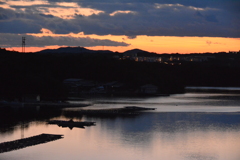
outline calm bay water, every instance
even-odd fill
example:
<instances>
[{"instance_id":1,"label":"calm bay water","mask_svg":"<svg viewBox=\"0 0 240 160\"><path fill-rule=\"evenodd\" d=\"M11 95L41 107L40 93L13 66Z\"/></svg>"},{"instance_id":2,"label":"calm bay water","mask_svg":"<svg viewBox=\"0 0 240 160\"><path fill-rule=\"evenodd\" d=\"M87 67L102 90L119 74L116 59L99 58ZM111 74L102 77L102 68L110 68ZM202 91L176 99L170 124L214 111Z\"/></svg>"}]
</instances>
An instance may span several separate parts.
<instances>
[{"instance_id":1,"label":"calm bay water","mask_svg":"<svg viewBox=\"0 0 240 160\"><path fill-rule=\"evenodd\" d=\"M135 116L125 117L120 116L114 117L90 117L86 116L78 117L74 117L74 120L91 121L96 122L96 126L86 127L85 129L77 128L72 129L59 127L56 125L47 125L45 121L50 119L67 120L71 117L66 117L58 113L51 114L49 111L35 111L38 118L30 118L24 121L24 127L21 128L21 122L11 125L2 127L0 131L0 142L10 141L18 139L23 136L28 137L43 133L56 134L62 134L65 138L55 141L0 154L0 160L44 160L48 159L55 160L76 160L80 159L85 160L121 160L125 159L134 160L212 160L240 160L240 95L236 94L199 94L187 93L189 94L173 95L166 97L140 98L94 98L86 100L93 104L87 108L97 108L101 109L108 108L118 108L128 106L152 107L157 109L154 111L149 111ZM45 112L50 114L46 116Z\"/></svg>"}]
</instances>

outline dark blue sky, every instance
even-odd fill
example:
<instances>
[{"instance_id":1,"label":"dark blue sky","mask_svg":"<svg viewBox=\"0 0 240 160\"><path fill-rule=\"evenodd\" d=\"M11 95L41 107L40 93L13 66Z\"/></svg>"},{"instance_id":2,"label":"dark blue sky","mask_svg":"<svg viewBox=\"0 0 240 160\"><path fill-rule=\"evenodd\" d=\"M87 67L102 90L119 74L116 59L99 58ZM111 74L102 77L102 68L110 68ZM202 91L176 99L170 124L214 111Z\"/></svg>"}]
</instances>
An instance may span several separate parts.
<instances>
[{"instance_id":1,"label":"dark blue sky","mask_svg":"<svg viewBox=\"0 0 240 160\"><path fill-rule=\"evenodd\" d=\"M12 40L14 36L18 37L19 34L36 33L41 33L41 29L45 28L56 34L64 34L84 32L84 34L109 35L125 35L131 37L135 37L139 35L156 36L178 36L207 37L223 37L240 38L240 0L100 0L40 0L36 1L30 0L21 1L17 0L2 0L0 3L0 43L3 43L3 37L8 40ZM111 45L126 45L128 44L111 42ZM80 40L72 38L72 42ZM104 43L107 45L110 41ZM94 42L92 46L96 45Z\"/></svg>"}]
</instances>

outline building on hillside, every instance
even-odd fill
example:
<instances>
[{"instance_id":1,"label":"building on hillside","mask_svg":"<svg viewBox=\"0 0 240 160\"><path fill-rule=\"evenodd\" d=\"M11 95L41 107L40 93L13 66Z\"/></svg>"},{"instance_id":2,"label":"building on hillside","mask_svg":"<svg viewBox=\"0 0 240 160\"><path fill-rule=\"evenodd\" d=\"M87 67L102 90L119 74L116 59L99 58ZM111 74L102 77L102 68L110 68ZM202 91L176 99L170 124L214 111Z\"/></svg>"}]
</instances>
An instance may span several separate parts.
<instances>
[{"instance_id":1,"label":"building on hillside","mask_svg":"<svg viewBox=\"0 0 240 160\"><path fill-rule=\"evenodd\" d=\"M208 61L212 59L215 59L215 56L206 56L200 55L198 56L186 56L182 58L183 61L198 62L204 62Z\"/></svg>"},{"instance_id":2,"label":"building on hillside","mask_svg":"<svg viewBox=\"0 0 240 160\"><path fill-rule=\"evenodd\" d=\"M81 83L82 79L78 79L72 78L70 79L65 79L63 82L63 84L70 86L77 85Z\"/></svg>"},{"instance_id":3,"label":"building on hillside","mask_svg":"<svg viewBox=\"0 0 240 160\"><path fill-rule=\"evenodd\" d=\"M36 94L26 94L28 95L23 95L22 98L22 102L34 103L39 102L40 102L40 95Z\"/></svg>"},{"instance_id":4,"label":"building on hillside","mask_svg":"<svg viewBox=\"0 0 240 160\"><path fill-rule=\"evenodd\" d=\"M156 94L158 90L158 87L154 85L150 84L147 84L140 87L140 93L143 94Z\"/></svg>"},{"instance_id":5,"label":"building on hillside","mask_svg":"<svg viewBox=\"0 0 240 160\"><path fill-rule=\"evenodd\" d=\"M113 82L106 83L103 85L107 93L115 93L122 92L125 88L124 87L125 85L124 84L117 81L111 81Z\"/></svg>"},{"instance_id":6,"label":"building on hillside","mask_svg":"<svg viewBox=\"0 0 240 160\"><path fill-rule=\"evenodd\" d=\"M95 87L95 83L92 81L90 81L82 79L76 79L72 78L70 79L65 79L63 82L63 83L67 88L69 92L69 94L73 95L77 95L81 93L83 93L90 92L88 91Z\"/></svg>"},{"instance_id":7,"label":"building on hillside","mask_svg":"<svg viewBox=\"0 0 240 160\"><path fill-rule=\"evenodd\" d=\"M74 94L78 94L79 92L78 87L79 89L80 83L82 80L83 79L78 79L72 78L70 79L65 79L63 82L63 84L67 87L69 94L72 94L70 95Z\"/></svg>"}]
</instances>

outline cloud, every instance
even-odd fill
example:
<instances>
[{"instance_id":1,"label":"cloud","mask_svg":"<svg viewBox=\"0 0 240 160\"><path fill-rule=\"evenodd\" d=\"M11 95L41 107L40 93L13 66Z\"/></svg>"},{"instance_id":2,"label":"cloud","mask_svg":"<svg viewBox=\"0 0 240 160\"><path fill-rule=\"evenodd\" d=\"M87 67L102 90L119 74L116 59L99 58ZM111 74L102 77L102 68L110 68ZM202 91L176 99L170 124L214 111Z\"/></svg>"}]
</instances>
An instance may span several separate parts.
<instances>
[{"instance_id":1,"label":"cloud","mask_svg":"<svg viewBox=\"0 0 240 160\"><path fill-rule=\"evenodd\" d=\"M197 17L202 18L207 21L210 22L217 22L215 23L220 22L216 19L218 18L214 15L204 15L202 14L198 11L195 12L197 13L193 14Z\"/></svg>"},{"instance_id":2,"label":"cloud","mask_svg":"<svg viewBox=\"0 0 240 160\"><path fill-rule=\"evenodd\" d=\"M44 17L47 18L54 18L54 16L50 14L39 14L39 15Z\"/></svg>"},{"instance_id":3,"label":"cloud","mask_svg":"<svg viewBox=\"0 0 240 160\"><path fill-rule=\"evenodd\" d=\"M206 17L205 15L205 20L211 22L217 22L215 23L219 22L216 17L215 15L207 15Z\"/></svg>"},{"instance_id":4,"label":"cloud","mask_svg":"<svg viewBox=\"0 0 240 160\"><path fill-rule=\"evenodd\" d=\"M207 8L207 7L211 8L215 8L231 10L233 11L233 10L238 8L238 13L239 11L240 2L237 0L219 0L215 1L205 0L198 1L188 0L101 0L101 3L104 4L132 4L136 3L151 4L156 4L154 3L163 4L180 4L186 6L190 6L198 8ZM96 8L101 9L106 8L103 6L99 5L99 0L80 0L82 1L77 1L82 4L91 5ZM48 0L51 1L56 1L54 0ZM68 1L70 0L66 0L64 1Z\"/></svg>"},{"instance_id":5,"label":"cloud","mask_svg":"<svg viewBox=\"0 0 240 160\"><path fill-rule=\"evenodd\" d=\"M44 34L54 34L51 30L44 28L43 27L40 31Z\"/></svg>"},{"instance_id":6,"label":"cloud","mask_svg":"<svg viewBox=\"0 0 240 160\"><path fill-rule=\"evenodd\" d=\"M137 14L123 14L116 19L116 17L111 17L106 14L94 15L87 18L81 18L72 20L73 23L77 23L82 28L85 33L92 34L93 32L100 35L104 34L127 35L139 35L162 36L205 36L228 37L239 37L240 35L239 30L238 32L239 21L238 19L222 11L217 10L213 9L206 9L202 11L203 18L199 18L195 16L196 10L190 7L178 6L178 8L175 6L168 6L168 8L155 8L155 5L149 5L135 4L136 9L132 11ZM236 26L232 26L230 22L235 22ZM215 24L211 23L215 21ZM89 24L94 26L88 26ZM94 24L90 23L94 22Z\"/></svg>"},{"instance_id":7,"label":"cloud","mask_svg":"<svg viewBox=\"0 0 240 160\"><path fill-rule=\"evenodd\" d=\"M46 12L57 17L59 17L63 19L70 19L74 18L74 15L78 13L80 13L85 16L88 16L94 14L98 14L102 12L104 12L103 11L90 8L86 7L82 7L77 4L79 3L73 2L57 2L51 3L47 1L39 0L37 1L24 1L24 3L21 1L8 1L8 9L11 9L17 12L31 12L31 14L44 14L44 12Z\"/></svg>"},{"instance_id":8,"label":"cloud","mask_svg":"<svg viewBox=\"0 0 240 160\"><path fill-rule=\"evenodd\" d=\"M127 36L128 39L134 39L138 37L135 35L131 36Z\"/></svg>"},{"instance_id":9,"label":"cloud","mask_svg":"<svg viewBox=\"0 0 240 160\"><path fill-rule=\"evenodd\" d=\"M212 43L212 42L208 40L205 42L209 45L213 44Z\"/></svg>"},{"instance_id":10,"label":"cloud","mask_svg":"<svg viewBox=\"0 0 240 160\"><path fill-rule=\"evenodd\" d=\"M136 12L130 11L126 11L116 10L118 11L114 11L114 12L110 14L110 16L114 16L122 14L134 14Z\"/></svg>"},{"instance_id":11,"label":"cloud","mask_svg":"<svg viewBox=\"0 0 240 160\"><path fill-rule=\"evenodd\" d=\"M0 14L0 21L3 20L7 20L8 18L8 16L3 14Z\"/></svg>"},{"instance_id":12,"label":"cloud","mask_svg":"<svg viewBox=\"0 0 240 160\"><path fill-rule=\"evenodd\" d=\"M10 5L11 9L0 9L0 33L39 33L42 28L47 28L57 34L67 34L71 32L76 33L83 32L86 34L109 35L117 35L136 36L140 35L159 36L199 36L222 37L240 37L240 12L235 8L240 7L239 1L233 0L221 0L215 1L203 0L199 1L185 0L100 0L83 0L79 1L75 0L48 0L41 4L41 0L40 0L31 5L21 5L17 3L13 3L16 5ZM3 1L7 4L9 1Z\"/></svg>"},{"instance_id":13,"label":"cloud","mask_svg":"<svg viewBox=\"0 0 240 160\"><path fill-rule=\"evenodd\" d=\"M86 16L90 16L90 15L102 13L104 11L98 10L97 10L89 8L83 8L79 6L72 7L68 6L55 5L35 5L31 6L10 6L13 8L18 10L19 11L31 12L31 14L36 14L40 13L40 15L45 15L44 12L47 13L48 13L53 16L58 17L62 19L73 19L74 17L74 15L79 14Z\"/></svg>"},{"instance_id":14,"label":"cloud","mask_svg":"<svg viewBox=\"0 0 240 160\"><path fill-rule=\"evenodd\" d=\"M225 43L215 42L213 42L209 40L207 40L206 43L207 44L210 46L211 44L218 45L227 45Z\"/></svg>"},{"instance_id":15,"label":"cloud","mask_svg":"<svg viewBox=\"0 0 240 160\"><path fill-rule=\"evenodd\" d=\"M87 37L81 37L81 38L69 36L45 36L39 37L31 35L18 34L14 34L0 33L0 41L1 47L7 48L10 47L20 47L21 45L21 41L22 37L26 37L26 47L30 46L31 47L42 47L55 45L64 46L81 46L85 47L102 46L128 46L129 44L122 42L113 41L109 40L105 40L95 39ZM49 35L51 31L45 29L41 31L47 32Z\"/></svg>"},{"instance_id":16,"label":"cloud","mask_svg":"<svg viewBox=\"0 0 240 160\"><path fill-rule=\"evenodd\" d=\"M15 20L0 22L1 23L0 25L1 25L0 29L1 33L38 33L41 28L41 26L37 24L34 23L34 21L20 20L16 20L15 18Z\"/></svg>"}]
</instances>

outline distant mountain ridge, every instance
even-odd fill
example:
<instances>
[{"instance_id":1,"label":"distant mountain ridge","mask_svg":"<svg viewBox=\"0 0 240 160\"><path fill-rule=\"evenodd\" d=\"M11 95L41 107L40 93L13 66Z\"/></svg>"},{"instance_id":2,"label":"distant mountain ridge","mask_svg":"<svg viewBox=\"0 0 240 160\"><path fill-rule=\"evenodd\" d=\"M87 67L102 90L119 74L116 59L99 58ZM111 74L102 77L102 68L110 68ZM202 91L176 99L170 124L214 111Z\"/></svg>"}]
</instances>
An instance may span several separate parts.
<instances>
[{"instance_id":1,"label":"distant mountain ridge","mask_svg":"<svg viewBox=\"0 0 240 160\"><path fill-rule=\"evenodd\" d=\"M137 56L135 57L140 56L146 56L150 57L158 55L155 53L150 52L138 49L131 49L133 50L129 50L122 53L127 56Z\"/></svg>"},{"instance_id":2,"label":"distant mountain ridge","mask_svg":"<svg viewBox=\"0 0 240 160\"><path fill-rule=\"evenodd\" d=\"M57 49L46 49L35 53L45 54L46 53L56 54L54 53L58 54L61 53L61 54L65 53L68 54L72 54L87 53L114 53L114 52L107 50L90 50L83 47L61 47Z\"/></svg>"},{"instance_id":3,"label":"distant mountain ridge","mask_svg":"<svg viewBox=\"0 0 240 160\"><path fill-rule=\"evenodd\" d=\"M34 53L45 54L76 54L87 53L92 54L92 53L96 54L100 54L103 53L101 54L118 53L116 52L115 52L107 50L90 50L83 47L61 47L57 49L47 49L37 52ZM138 49L131 49L133 50L128 50L124 52L121 52L126 55L131 54L129 55L136 54L150 54L152 55L156 53L153 53L146 51Z\"/></svg>"},{"instance_id":4,"label":"distant mountain ridge","mask_svg":"<svg viewBox=\"0 0 240 160\"><path fill-rule=\"evenodd\" d=\"M135 48L137 49L134 49L123 52L124 54L133 53L150 53L150 52L142 50Z\"/></svg>"}]
</instances>

